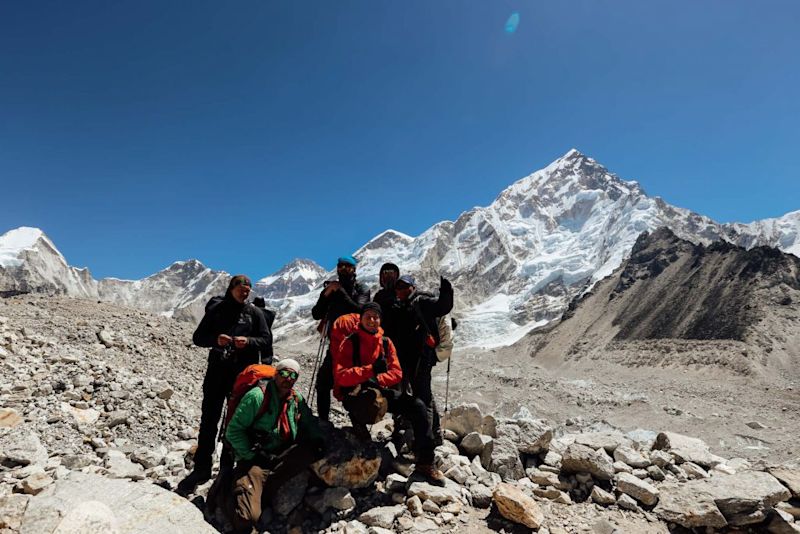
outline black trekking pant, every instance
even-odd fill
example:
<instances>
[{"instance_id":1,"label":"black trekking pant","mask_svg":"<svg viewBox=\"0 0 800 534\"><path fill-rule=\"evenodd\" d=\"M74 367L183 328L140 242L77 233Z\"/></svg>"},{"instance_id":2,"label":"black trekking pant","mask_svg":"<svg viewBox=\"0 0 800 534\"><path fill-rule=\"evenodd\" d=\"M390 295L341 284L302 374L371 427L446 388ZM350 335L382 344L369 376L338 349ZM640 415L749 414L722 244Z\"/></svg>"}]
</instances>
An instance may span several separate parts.
<instances>
[{"instance_id":1,"label":"black trekking pant","mask_svg":"<svg viewBox=\"0 0 800 534\"><path fill-rule=\"evenodd\" d=\"M238 373L251 363L256 363L251 361L244 362L220 361L216 354L209 355L208 365L203 384L203 398L201 408L201 418L198 439L198 444L194 457L195 470L211 470L219 423L225 399L229 396Z\"/></svg>"},{"instance_id":2,"label":"black trekking pant","mask_svg":"<svg viewBox=\"0 0 800 534\"><path fill-rule=\"evenodd\" d=\"M422 400L393 390L381 390L388 401L388 412L395 414L399 414L410 421L415 437L414 446L417 464L432 464L434 460L434 451L435 445L434 438L429 421L428 408Z\"/></svg>"},{"instance_id":3,"label":"black trekking pant","mask_svg":"<svg viewBox=\"0 0 800 534\"><path fill-rule=\"evenodd\" d=\"M411 377L410 382L411 388L414 396L422 401L426 407L427 411L428 419L431 425L431 432L435 439L441 436L441 426L439 413L432 390L432 365L423 359L420 359L414 373Z\"/></svg>"},{"instance_id":4,"label":"black trekking pant","mask_svg":"<svg viewBox=\"0 0 800 534\"><path fill-rule=\"evenodd\" d=\"M331 402L331 391L334 385L332 359L330 348L328 349L322 363L319 368L317 373L315 386L317 401L317 413L320 420L328 421L329 417Z\"/></svg>"}]
</instances>

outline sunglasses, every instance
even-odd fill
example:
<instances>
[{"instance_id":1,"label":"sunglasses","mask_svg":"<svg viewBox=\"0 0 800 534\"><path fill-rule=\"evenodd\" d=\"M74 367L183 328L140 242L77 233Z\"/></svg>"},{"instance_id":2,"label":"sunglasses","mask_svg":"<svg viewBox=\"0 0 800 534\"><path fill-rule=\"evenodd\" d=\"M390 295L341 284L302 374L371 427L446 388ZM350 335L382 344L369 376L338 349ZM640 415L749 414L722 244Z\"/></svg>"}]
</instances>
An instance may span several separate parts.
<instances>
[{"instance_id":1,"label":"sunglasses","mask_svg":"<svg viewBox=\"0 0 800 534\"><path fill-rule=\"evenodd\" d=\"M292 380L296 380L298 378L299 374L298 372L287 369L283 369L277 372L283 378L287 378Z\"/></svg>"},{"instance_id":2,"label":"sunglasses","mask_svg":"<svg viewBox=\"0 0 800 534\"><path fill-rule=\"evenodd\" d=\"M403 290L411 287L411 286L403 282L398 282L400 283L396 283L395 288L398 289Z\"/></svg>"}]
</instances>

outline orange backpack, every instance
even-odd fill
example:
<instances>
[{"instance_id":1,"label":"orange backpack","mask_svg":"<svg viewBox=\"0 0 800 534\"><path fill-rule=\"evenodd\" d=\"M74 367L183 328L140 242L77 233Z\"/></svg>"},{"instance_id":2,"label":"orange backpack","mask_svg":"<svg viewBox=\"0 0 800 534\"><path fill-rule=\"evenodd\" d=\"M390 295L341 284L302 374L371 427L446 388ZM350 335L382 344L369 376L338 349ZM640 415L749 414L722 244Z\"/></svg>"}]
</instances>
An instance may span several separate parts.
<instances>
[{"instance_id":1,"label":"orange backpack","mask_svg":"<svg viewBox=\"0 0 800 534\"><path fill-rule=\"evenodd\" d=\"M244 395L254 387L259 385L259 381L264 380L269 380L275 377L276 373L275 367L264 364L251 364L238 374L231 393L227 401L225 416L223 420L223 424L220 430L220 436L224 436L224 432L233 416L238 405ZM256 417L256 420L262 416L266 410L269 404L266 392L266 388L262 388L264 395L264 401Z\"/></svg>"}]
</instances>

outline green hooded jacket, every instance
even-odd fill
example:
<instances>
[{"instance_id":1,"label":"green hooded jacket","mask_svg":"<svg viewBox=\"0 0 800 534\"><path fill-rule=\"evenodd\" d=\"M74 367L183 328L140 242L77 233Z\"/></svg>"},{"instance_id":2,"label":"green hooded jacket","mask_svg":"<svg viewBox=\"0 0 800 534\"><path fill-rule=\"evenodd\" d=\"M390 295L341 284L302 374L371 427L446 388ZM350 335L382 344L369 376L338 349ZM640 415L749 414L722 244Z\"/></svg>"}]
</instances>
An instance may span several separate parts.
<instances>
[{"instance_id":1,"label":"green hooded jacket","mask_svg":"<svg viewBox=\"0 0 800 534\"><path fill-rule=\"evenodd\" d=\"M260 443L262 452L271 453L275 452L296 441L299 433L302 438L313 441L322 439L316 419L300 394L295 391L284 401L289 403L287 409L291 438L286 442L281 438L278 426L278 421L284 402L279 397L274 382L270 381L267 386L267 393L269 397L269 404L265 412L258 420L254 421L262 404L264 396L260 387L254 387L243 396L227 428L225 435L234 451L236 460L252 460L256 455L252 450L254 444L251 438L251 429L258 431L264 436Z\"/></svg>"}]
</instances>

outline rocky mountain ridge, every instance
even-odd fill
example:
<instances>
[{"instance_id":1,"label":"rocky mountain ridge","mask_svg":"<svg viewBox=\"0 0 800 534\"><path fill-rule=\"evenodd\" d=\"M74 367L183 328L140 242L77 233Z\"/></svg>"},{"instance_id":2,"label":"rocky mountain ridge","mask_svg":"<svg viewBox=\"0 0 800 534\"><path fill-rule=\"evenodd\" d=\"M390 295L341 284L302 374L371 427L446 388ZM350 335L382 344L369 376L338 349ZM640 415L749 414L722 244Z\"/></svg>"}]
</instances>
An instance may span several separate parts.
<instances>
[{"instance_id":1,"label":"rocky mountain ridge","mask_svg":"<svg viewBox=\"0 0 800 534\"><path fill-rule=\"evenodd\" d=\"M629 254L639 234L666 226L680 237L701 245L720 239L747 247L767 245L800 255L800 211L748 224L719 224L710 219L648 196L637 182L624 181L592 159L573 149L545 168L515 182L486 207L477 207L463 213L456 221L441 221L415 238L390 229L379 234L354 253L359 260L359 279L376 288L379 265L388 260L398 264L404 271L417 276L420 287L435 290L439 274L449 277L457 290L456 314L461 318L460 341L462 345L498 346L510 344L532 329L559 317L570 301L616 269ZM5 294L29 291L55 292L80 297L97 298L180 318L198 319L209 296L223 292L226 273L210 270L195 261L177 263L141 281L93 280L88 271L69 267L50 240L36 229L17 229L0 238L0 290ZM308 311L315 301L320 281L333 275L309 260L295 260L273 275L263 278L256 284L255 293L270 299L270 306L278 310L279 333L298 340L314 333ZM5 246L10 234L19 233L32 237L39 234L29 247Z\"/></svg>"},{"instance_id":2,"label":"rocky mountain ridge","mask_svg":"<svg viewBox=\"0 0 800 534\"><path fill-rule=\"evenodd\" d=\"M555 364L567 360L591 359L600 355L607 360L631 347L632 359L621 358L618 363L666 365L688 364L692 359L696 365L714 366L721 365L742 374L786 372L793 376L800 357L800 312L795 304L800 300L800 258L771 247L759 246L747 249L722 241L704 245L681 239L666 227L639 236L628 259L610 276L595 285L593 289L571 303L561 322L539 339L533 352L534 358ZM687 345L685 352L668 350L670 343Z\"/></svg>"}]
</instances>

